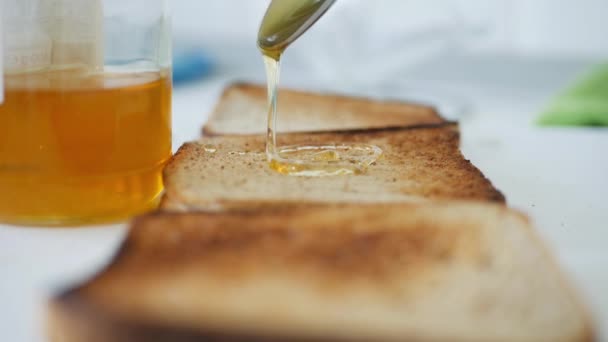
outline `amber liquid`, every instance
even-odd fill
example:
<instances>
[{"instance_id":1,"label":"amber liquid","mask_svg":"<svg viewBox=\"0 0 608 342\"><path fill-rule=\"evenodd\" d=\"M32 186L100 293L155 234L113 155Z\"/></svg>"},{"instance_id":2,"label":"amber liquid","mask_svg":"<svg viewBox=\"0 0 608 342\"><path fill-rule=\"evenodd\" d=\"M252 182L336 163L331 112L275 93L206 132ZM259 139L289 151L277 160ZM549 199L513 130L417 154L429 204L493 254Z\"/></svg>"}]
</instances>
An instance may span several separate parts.
<instances>
[{"instance_id":1,"label":"amber liquid","mask_svg":"<svg viewBox=\"0 0 608 342\"><path fill-rule=\"evenodd\" d=\"M163 188L161 171L171 154L171 82L169 72L156 72L133 74L94 74L72 70L9 76L5 76L5 99L0 111L0 221L22 224L67 225L118 220L154 208Z\"/></svg>"}]
</instances>

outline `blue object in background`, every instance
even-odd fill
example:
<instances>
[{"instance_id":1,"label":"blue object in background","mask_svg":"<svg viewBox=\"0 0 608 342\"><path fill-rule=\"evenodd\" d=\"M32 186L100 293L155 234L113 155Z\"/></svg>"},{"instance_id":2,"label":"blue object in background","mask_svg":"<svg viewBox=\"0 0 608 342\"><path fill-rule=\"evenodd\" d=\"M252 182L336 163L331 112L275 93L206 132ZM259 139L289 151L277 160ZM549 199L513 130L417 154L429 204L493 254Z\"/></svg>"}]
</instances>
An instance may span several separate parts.
<instances>
[{"instance_id":1,"label":"blue object in background","mask_svg":"<svg viewBox=\"0 0 608 342\"><path fill-rule=\"evenodd\" d=\"M213 62L210 56L206 54L203 49L196 47L180 47L179 45L174 48L173 67L173 81L175 85L180 85L185 83L202 79L210 75L213 69Z\"/></svg>"}]
</instances>

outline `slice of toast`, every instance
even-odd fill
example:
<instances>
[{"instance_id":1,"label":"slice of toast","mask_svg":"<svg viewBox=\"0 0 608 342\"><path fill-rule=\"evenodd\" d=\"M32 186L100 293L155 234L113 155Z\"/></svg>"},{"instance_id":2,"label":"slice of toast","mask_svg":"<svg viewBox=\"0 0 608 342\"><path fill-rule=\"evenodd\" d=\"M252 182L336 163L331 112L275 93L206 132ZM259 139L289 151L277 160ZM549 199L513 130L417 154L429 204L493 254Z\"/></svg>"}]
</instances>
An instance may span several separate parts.
<instances>
[{"instance_id":1,"label":"slice of toast","mask_svg":"<svg viewBox=\"0 0 608 342\"><path fill-rule=\"evenodd\" d=\"M310 93L292 90L280 89L278 100L279 111L278 126L278 132L303 132L395 127L402 127L416 125L435 124L445 122L432 107L414 104L391 101L379 101L368 99L334 95ZM226 88L209 120L203 129L204 135L243 134L262 134L266 132L268 111L266 86L239 83Z\"/></svg>"},{"instance_id":2,"label":"slice of toast","mask_svg":"<svg viewBox=\"0 0 608 342\"><path fill-rule=\"evenodd\" d=\"M166 190L162 205L165 210L234 210L253 209L266 206L281 206L306 203L371 203L424 201L443 199L463 199L504 203L504 196L459 152L459 136L457 125L452 123L445 123L417 127L301 134L284 134L279 137L279 145L333 143L363 143L376 145L384 151L382 157L363 174L359 175L314 178L285 176L270 169L266 160L264 136L234 136L206 137L197 142L184 144L165 169L164 177Z\"/></svg>"},{"instance_id":3,"label":"slice of toast","mask_svg":"<svg viewBox=\"0 0 608 342\"><path fill-rule=\"evenodd\" d=\"M55 298L50 305L50 334L52 342L278 341L592 341L593 334L586 314L534 233L525 217L500 205L450 202L427 204L332 206L250 212L173 214L159 213L137 219L126 241L111 264L92 280Z\"/></svg>"}]
</instances>

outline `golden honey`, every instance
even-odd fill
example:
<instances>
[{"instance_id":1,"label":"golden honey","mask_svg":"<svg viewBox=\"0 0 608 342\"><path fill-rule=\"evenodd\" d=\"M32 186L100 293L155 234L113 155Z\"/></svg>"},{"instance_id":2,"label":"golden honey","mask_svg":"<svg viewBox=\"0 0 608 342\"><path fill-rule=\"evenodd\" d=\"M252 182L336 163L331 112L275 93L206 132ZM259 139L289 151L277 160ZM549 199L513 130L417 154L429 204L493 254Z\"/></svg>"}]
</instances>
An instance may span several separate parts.
<instances>
[{"instance_id":1,"label":"golden honey","mask_svg":"<svg viewBox=\"0 0 608 342\"><path fill-rule=\"evenodd\" d=\"M331 176L355 174L361 174L381 156L382 150L377 146L362 144L353 144L309 146L305 145L282 147L277 146L276 131L276 126L278 118L277 103L281 58L286 49L324 14L333 4L335 0L273 0L270 5L265 15L258 34L258 47L262 53L266 69L268 85L268 107L266 152L270 168L280 173L295 176Z\"/></svg>"},{"instance_id":2,"label":"golden honey","mask_svg":"<svg viewBox=\"0 0 608 342\"><path fill-rule=\"evenodd\" d=\"M76 70L64 70L5 76L5 98L0 110L0 221L23 224L76 224L117 220L154 208L163 188L161 171L171 154L171 81L169 72L129 73L89 73Z\"/></svg>"}]
</instances>

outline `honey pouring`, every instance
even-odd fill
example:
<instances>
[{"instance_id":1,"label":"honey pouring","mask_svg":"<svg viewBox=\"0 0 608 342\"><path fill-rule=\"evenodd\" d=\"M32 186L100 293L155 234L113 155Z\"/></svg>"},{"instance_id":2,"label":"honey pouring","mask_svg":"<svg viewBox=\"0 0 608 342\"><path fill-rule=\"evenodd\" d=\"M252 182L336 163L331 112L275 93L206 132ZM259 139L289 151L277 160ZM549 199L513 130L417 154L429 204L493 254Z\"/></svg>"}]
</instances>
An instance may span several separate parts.
<instances>
[{"instance_id":1,"label":"honey pouring","mask_svg":"<svg viewBox=\"0 0 608 342\"><path fill-rule=\"evenodd\" d=\"M266 150L267 158L271 168L279 173L296 176L328 176L358 174L362 173L381 156L382 151L379 147L367 144L351 143L312 145L277 146L277 130L278 110L277 105L281 58L287 48L319 20L334 4L336 0L273 0L268 8L260 28L258 36L258 46L262 54L266 68L268 84L268 127L266 141Z\"/></svg>"}]
</instances>

